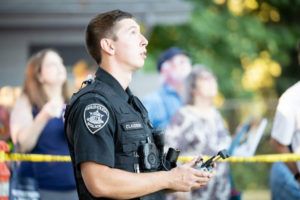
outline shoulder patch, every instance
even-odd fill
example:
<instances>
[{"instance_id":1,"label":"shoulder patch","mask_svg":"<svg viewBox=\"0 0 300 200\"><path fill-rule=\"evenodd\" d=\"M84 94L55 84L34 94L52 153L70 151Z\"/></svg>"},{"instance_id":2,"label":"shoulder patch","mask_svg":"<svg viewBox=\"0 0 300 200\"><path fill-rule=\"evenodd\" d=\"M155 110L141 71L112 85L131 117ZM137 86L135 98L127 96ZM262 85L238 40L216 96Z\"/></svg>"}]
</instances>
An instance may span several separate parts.
<instances>
[{"instance_id":1,"label":"shoulder patch","mask_svg":"<svg viewBox=\"0 0 300 200\"><path fill-rule=\"evenodd\" d=\"M99 104L90 104L86 106L84 110L84 121L87 128L92 134L94 134L105 126L108 121L109 117L109 113L107 108L103 105Z\"/></svg>"}]
</instances>

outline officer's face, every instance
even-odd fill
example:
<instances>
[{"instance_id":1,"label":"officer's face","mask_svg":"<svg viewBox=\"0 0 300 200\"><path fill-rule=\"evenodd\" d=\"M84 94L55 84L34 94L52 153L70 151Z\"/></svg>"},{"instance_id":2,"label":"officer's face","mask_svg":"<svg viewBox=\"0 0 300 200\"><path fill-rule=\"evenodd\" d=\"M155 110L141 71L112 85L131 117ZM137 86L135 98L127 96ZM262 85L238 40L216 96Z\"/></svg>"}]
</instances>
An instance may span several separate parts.
<instances>
[{"instance_id":1,"label":"officer's face","mask_svg":"<svg viewBox=\"0 0 300 200\"><path fill-rule=\"evenodd\" d=\"M142 67L146 58L146 47L148 43L147 39L140 33L140 27L135 20L131 19L123 19L117 23L115 29L115 33L117 40L112 42L115 48L115 58L119 64L123 65L131 71L134 71Z\"/></svg>"},{"instance_id":2,"label":"officer's face","mask_svg":"<svg viewBox=\"0 0 300 200\"><path fill-rule=\"evenodd\" d=\"M41 70L41 78L45 84L54 85L62 85L66 80L66 70L61 57L56 53L52 51L49 51L45 56L42 63Z\"/></svg>"}]
</instances>

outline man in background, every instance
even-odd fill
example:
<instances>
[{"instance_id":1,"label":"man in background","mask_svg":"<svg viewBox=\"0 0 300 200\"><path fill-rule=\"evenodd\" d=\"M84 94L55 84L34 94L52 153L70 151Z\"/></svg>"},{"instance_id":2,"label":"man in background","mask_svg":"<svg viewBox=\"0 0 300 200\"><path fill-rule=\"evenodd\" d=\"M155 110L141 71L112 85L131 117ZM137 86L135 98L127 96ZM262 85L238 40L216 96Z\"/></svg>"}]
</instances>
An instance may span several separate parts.
<instances>
[{"instance_id":1,"label":"man in background","mask_svg":"<svg viewBox=\"0 0 300 200\"><path fill-rule=\"evenodd\" d=\"M185 52L181 49L177 47L171 47L164 52L163 52L159 59L157 63L157 68L163 80L162 86L156 91L147 95L143 100L143 103L147 109L149 114L150 121L152 122L154 129L160 128L165 129L169 123L170 119L175 113L183 104L181 96L182 84L184 80L191 70L191 62L189 58Z\"/></svg>"},{"instance_id":2,"label":"man in background","mask_svg":"<svg viewBox=\"0 0 300 200\"><path fill-rule=\"evenodd\" d=\"M300 87L300 83L299 81L291 87L286 91L282 95L279 100L273 125L271 136L271 145L275 148L276 152L281 153L293 153L300 154ZM272 200L281 200L286 199L293 200L300 199L300 161L296 162L285 162L287 163L278 162L274 163L271 171L270 178L270 184L272 196ZM298 62L300 65L300 40L297 45L298 51Z\"/></svg>"}]
</instances>

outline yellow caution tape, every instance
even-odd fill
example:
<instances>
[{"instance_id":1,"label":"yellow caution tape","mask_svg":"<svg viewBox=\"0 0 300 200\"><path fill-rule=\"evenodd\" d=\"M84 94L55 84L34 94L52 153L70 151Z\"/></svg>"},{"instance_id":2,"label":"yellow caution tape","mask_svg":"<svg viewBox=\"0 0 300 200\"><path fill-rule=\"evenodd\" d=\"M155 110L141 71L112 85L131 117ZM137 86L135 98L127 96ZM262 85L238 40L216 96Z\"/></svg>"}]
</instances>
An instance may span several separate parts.
<instances>
[{"instance_id":1,"label":"yellow caution tape","mask_svg":"<svg viewBox=\"0 0 300 200\"><path fill-rule=\"evenodd\" d=\"M223 162L279 162L277 161L286 162L293 162L300 161L300 154L295 154L291 153L289 154L272 154L260 155L256 155L252 157L230 157L224 160L221 159L218 161ZM178 160L180 162L187 162L191 160L196 157L189 156L187 157L179 157ZM204 161L208 159L210 158L206 156L203 156Z\"/></svg>"},{"instance_id":2,"label":"yellow caution tape","mask_svg":"<svg viewBox=\"0 0 300 200\"><path fill-rule=\"evenodd\" d=\"M0 162L9 161L22 161L41 162L70 162L71 160L70 156L49 155L41 154L28 154L12 153L8 154L0 151Z\"/></svg>"},{"instance_id":3,"label":"yellow caution tape","mask_svg":"<svg viewBox=\"0 0 300 200\"><path fill-rule=\"evenodd\" d=\"M47 155L43 154L31 154L9 153L5 153L4 151L0 151L0 162L13 161L21 161L42 162L70 162L71 160L70 156ZM276 162L280 161L285 162L293 162L300 161L300 154L295 154L291 153L289 154L274 154L260 155L256 155L252 157L230 157L225 160L220 160L218 161L225 162ZM186 162L190 161L196 157L194 156L182 156L178 158L179 163L180 162ZM207 156L203 156L204 161L208 159L209 157Z\"/></svg>"}]
</instances>

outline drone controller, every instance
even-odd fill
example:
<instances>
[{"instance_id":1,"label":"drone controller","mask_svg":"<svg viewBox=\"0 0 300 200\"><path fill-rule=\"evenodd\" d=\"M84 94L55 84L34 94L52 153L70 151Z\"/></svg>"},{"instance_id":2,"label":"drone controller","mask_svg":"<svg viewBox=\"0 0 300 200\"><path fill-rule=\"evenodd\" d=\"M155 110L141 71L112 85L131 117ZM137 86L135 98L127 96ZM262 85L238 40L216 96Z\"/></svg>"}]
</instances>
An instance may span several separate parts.
<instances>
[{"instance_id":1,"label":"drone controller","mask_svg":"<svg viewBox=\"0 0 300 200\"><path fill-rule=\"evenodd\" d=\"M226 149L219 151L218 154L213 156L203 163L202 161L199 162L198 160L196 163L195 168L206 172L207 170L207 172L211 172L213 168L213 164L217 161L222 158L222 159L226 159L226 158L230 157L230 156Z\"/></svg>"}]
</instances>

